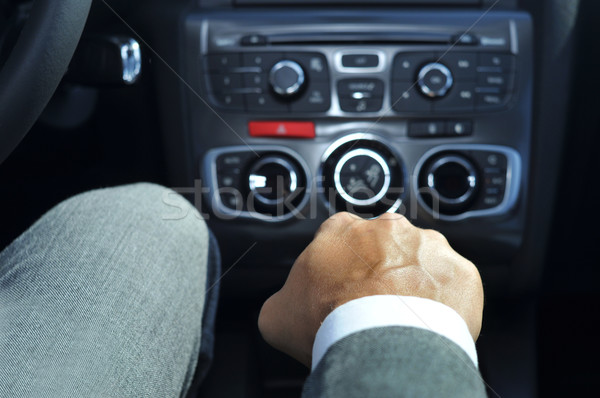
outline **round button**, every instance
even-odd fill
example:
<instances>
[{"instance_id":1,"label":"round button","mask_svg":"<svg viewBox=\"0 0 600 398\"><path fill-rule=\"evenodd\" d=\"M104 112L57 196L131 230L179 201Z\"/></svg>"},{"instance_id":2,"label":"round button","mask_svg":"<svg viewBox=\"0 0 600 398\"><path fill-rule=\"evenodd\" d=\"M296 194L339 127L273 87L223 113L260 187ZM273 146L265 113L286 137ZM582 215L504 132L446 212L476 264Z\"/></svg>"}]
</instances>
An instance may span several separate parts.
<instances>
[{"instance_id":1,"label":"round button","mask_svg":"<svg viewBox=\"0 0 600 398\"><path fill-rule=\"evenodd\" d=\"M420 71L418 77L418 84L422 93L431 98L443 97L453 85L453 79L452 74L448 68L442 64L437 62L433 63L430 63L424 66Z\"/></svg>"},{"instance_id":2,"label":"round button","mask_svg":"<svg viewBox=\"0 0 600 398\"><path fill-rule=\"evenodd\" d=\"M441 204L452 206L459 206L465 204L474 196L477 186L477 177L475 168L471 162L460 156L452 155L447 155L433 162L427 172L427 185L431 189L433 196L439 200Z\"/></svg>"},{"instance_id":3,"label":"round button","mask_svg":"<svg viewBox=\"0 0 600 398\"><path fill-rule=\"evenodd\" d=\"M277 94L283 97L288 97L298 93L304 85L305 79L305 75L301 66L296 62L288 60L282 60L275 64L272 68L269 75L269 80L272 88Z\"/></svg>"},{"instance_id":4,"label":"round button","mask_svg":"<svg viewBox=\"0 0 600 398\"><path fill-rule=\"evenodd\" d=\"M336 166L334 172L334 181L335 187L340 196L347 202L357 206L367 206L375 204L386 195L390 187L390 170L388 165L381 155L376 152L369 149L361 148L352 150L341 157Z\"/></svg>"},{"instance_id":5,"label":"round button","mask_svg":"<svg viewBox=\"0 0 600 398\"><path fill-rule=\"evenodd\" d=\"M256 200L264 205L271 206L277 205L284 202L284 200L296 191L298 187L298 171L294 165L286 159L275 156L268 156L261 159L251 168L248 179L249 187L253 193Z\"/></svg>"}]
</instances>

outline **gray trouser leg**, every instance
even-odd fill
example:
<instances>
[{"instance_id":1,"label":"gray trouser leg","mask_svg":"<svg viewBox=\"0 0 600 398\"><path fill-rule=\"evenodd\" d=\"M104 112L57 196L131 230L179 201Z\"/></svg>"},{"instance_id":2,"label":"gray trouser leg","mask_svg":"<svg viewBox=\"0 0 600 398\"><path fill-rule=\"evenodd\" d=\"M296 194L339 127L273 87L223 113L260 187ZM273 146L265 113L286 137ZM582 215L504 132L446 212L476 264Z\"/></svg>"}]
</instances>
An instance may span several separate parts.
<instances>
[{"instance_id":1,"label":"gray trouser leg","mask_svg":"<svg viewBox=\"0 0 600 398\"><path fill-rule=\"evenodd\" d=\"M205 298L209 234L205 223L185 200L166 188L150 184L137 184L85 193L61 203L50 211L0 254L0 396L62 397L67 396L116 397L147 396L165 397L180 396L192 382L200 348L203 309Z\"/></svg>"}]
</instances>

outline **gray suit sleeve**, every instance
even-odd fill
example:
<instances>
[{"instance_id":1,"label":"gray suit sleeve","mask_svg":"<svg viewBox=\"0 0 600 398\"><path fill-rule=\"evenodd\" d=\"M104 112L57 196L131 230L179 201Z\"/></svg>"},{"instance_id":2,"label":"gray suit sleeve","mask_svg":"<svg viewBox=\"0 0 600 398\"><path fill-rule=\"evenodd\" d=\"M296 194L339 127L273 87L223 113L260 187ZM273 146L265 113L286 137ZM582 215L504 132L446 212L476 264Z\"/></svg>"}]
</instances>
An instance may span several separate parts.
<instances>
[{"instance_id":1,"label":"gray suit sleeve","mask_svg":"<svg viewBox=\"0 0 600 398\"><path fill-rule=\"evenodd\" d=\"M486 397L485 386L478 370L465 352L454 342L433 332L417 328L392 326L371 329L353 334L337 342L330 348L306 381L302 397L327 397L360 398L373 397L381 398L390 397L447 397L472 398Z\"/></svg>"}]
</instances>

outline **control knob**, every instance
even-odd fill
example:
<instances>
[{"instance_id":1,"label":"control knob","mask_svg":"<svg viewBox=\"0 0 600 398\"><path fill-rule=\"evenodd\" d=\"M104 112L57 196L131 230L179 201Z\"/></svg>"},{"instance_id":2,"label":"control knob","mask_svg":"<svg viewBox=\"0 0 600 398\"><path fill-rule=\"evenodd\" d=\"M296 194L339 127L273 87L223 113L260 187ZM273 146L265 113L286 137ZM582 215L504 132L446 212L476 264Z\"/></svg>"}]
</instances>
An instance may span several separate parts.
<instances>
[{"instance_id":1,"label":"control knob","mask_svg":"<svg viewBox=\"0 0 600 398\"><path fill-rule=\"evenodd\" d=\"M269 74L269 82L274 92L281 97L286 98L293 96L299 93L305 84L305 74L303 69L297 62L289 60L281 60L272 67Z\"/></svg>"},{"instance_id":2,"label":"control knob","mask_svg":"<svg viewBox=\"0 0 600 398\"><path fill-rule=\"evenodd\" d=\"M334 181L335 187L340 196L348 203L358 206L369 206L374 204L381 200L388 191L390 187L390 169L384 158L376 152L370 149L364 148L358 148L344 154L337 164L334 171Z\"/></svg>"},{"instance_id":3,"label":"control knob","mask_svg":"<svg viewBox=\"0 0 600 398\"><path fill-rule=\"evenodd\" d=\"M404 191L404 174L399 160L387 142L380 137L373 134L359 132L344 136L330 146L324 154L321 169L321 187L325 198L334 211L348 211L365 218L372 218L387 212L397 212L402 205L402 198Z\"/></svg>"},{"instance_id":4,"label":"control knob","mask_svg":"<svg viewBox=\"0 0 600 398\"><path fill-rule=\"evenodd\" d=\"M444 65L437 62L426 64L419 72L418 77L418 85L421 92L425 95L431 98L437 98L445 96L451 88L453 84L453 76L449 69Z\"/></svg>"},{"instance_id":5,"label":"control knob","mask_svg":"<svg viewBox=\"0 0 600 398\"><path fill-rule=\"evenodd\" d=\"M302 176L297 166L291 161L283 157L274 155L268 155L258 160L250 169L248 176L248 186L257 205L261 208L273 209L275 207L284 203L288 198L292 198L294 194L304 184Z\"/></svg>"},{"instance_id":6,"label":"control knob","mask_svg":"<svg viewBox=\"0 0 600 398\"><path fill-rule=\"evenodd\" d=\"M433 160L425 172L426 184L430 191L433 201L438 201L441 210L453 210L460 211L465 210L475 197L479 183L477 175L476 169L472 162L462 156L453 154L447 154Z\"/></svg>"}]
</instances>

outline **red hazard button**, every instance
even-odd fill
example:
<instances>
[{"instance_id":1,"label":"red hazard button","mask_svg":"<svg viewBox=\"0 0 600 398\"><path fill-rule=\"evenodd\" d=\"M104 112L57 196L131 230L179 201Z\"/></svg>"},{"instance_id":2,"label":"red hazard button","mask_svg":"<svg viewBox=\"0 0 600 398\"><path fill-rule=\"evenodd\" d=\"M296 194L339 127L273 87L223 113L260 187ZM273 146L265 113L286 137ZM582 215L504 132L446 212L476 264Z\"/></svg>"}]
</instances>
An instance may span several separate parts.
<instances>
[{"instance_id":1,"label":"red hazard button","mask_svg":"<svg viewBox=\"0 0 600 398\"><path fill-rule=\"evenodd\" d=\"M251 137L271 137L294 138L315 138L315 127L313 122L297 121L292 122L288 121L251 121L248 123L249 133Z\"/></svg>"}]
</instances>

